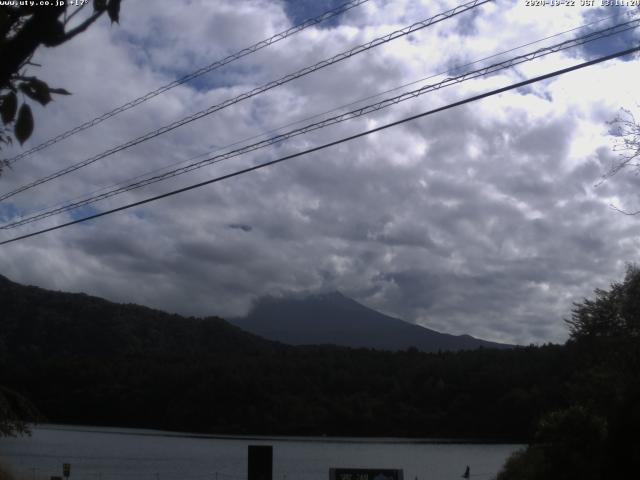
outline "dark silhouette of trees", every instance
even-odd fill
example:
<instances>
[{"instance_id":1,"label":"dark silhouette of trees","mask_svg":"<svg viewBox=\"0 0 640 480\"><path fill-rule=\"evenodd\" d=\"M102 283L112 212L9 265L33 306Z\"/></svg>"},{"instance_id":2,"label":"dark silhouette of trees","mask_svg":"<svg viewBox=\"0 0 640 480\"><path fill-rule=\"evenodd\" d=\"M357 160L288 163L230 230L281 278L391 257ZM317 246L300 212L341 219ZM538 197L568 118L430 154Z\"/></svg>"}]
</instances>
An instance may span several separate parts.
<instances>
[{"instance_id":1,"label":"dark silhouette of trees","mask_svg":"<svg viewBox=\"0 0 640 480\"><path fill-rule=\"evenodd\" d=\"M118 22L121 0L93 0L93 12L77 24L75 17L89 2L85 3L69 15L67 4L55 5L55 1L48 6L13 5L0 5L0 147L11 143L14 137L22 144L31 136L34 126L34 120L31 108L27 102L19 99L25 97L46 106L52 99L52 95L69 95L68 91L62 88L52 88L45 82L32 75L27 75L28 67L37 66L30 61L39 46L52 47L60 45L72 39L84 31L106 12L112 22ZM0 386L0 436L28 433L27 422L38 418L35 409L27 399L16 392ZM0 160L0 175L7 164L5 160Z\"/></svg>"},{"instance_id":2,"label":"dark silhouette of trees","mask_svg":"<svg viewBox=\"0 0 640 480\"><path fill-rule=\"evenodd\" d=\"M41 416L31 402L18 392L0 386L0 437L5 436L14 436L28 434L30 433L29 422L36 422Z\"/></svg>"},{"instance_id":3,"label":"dark silhouette of trees","mask_svg":"<svg viewBox=\"0 0 640 480\"><path fill-rule=\"evenodd\" d=\"M633 265L628 268L623 282L614 282L608 290L596 290L594 297L575 304L571 318L567 321L571 335L566 347L570 358L575 362L574 370L567 384L567 406L549 411L539 419L532 445L512 457L499 476L497 480L580 479L634 478L640 469L640 368L640 269Z\"/></svg>"},{"instance_id":4,"label":"dark silhouette of trees","mask_svg":"<svg viewBox=\"0 0 640 480\"><path fill-rule=\"evenodd\" d=\"M324 346L292 347L261 339L216 318L185 318L134 305L121 305L81 294L69 294L22 286L0 277L0 301L4 307L0 322L0 376L4 384L30 398L51 422L157 428L174 430L242 434L307 434L471 438L531 441L531 447L511 458L499 478L505 480L634 478L640 466L640 337L637 332L640 273L631 266L624 280L573 307L571 340L566 344L503 350L480 349L474 351L423 353L413 349L394 352Z\"/></svg>"},{"instance_id":5,"label":"dark silhouette of trees","mask_svg":"<svg viewBox=\"0 0 640 480\"><path fill-rule=\"evenodd\" d=\"M34 402L50 422L139 427L221 433L351 435L514 439L527 440L540 413L561 405L563 386L569 377L572 365L563 346L527 347L505 350L484 349L426 354L413 349L395 352L325 346L293 347L264 340L217 318L187 318L133 305L120 305L85 295L60 293L19 285L0 277L0 301L3 307L0 326L0 378L13 389L23 393Z\"/></svg>"},{"instance_id":6,"label":"dark silhouette of trees","mask_svg":"<svg viewBox=\"0 0 640 480\"><path fill-rule=\"evenodd\" d=\"M571 318L566 321L569 326L572 340L576 341L603 338L623 339L640 337L640 269L633 264L627 267L627 272L623 282L614 282L609 290L596 289L594 300L586 299L574 305Z\"/></svg>"}]
</instances>

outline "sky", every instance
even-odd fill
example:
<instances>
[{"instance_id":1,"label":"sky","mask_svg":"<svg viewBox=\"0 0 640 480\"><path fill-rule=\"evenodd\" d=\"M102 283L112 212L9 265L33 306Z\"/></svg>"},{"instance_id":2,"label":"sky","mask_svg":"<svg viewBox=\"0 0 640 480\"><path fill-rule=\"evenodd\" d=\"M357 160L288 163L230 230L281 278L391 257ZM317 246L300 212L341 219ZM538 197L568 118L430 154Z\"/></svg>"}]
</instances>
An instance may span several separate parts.
<instances>
[{"instance_id":1,"label":"sky","mask_svg":"<svg viewBox=\"0 0 640 480\"><path fill-rule=\"evenodd\" d=\"M185 315L234 317L244 315L258 298L338 290L371 308L439 331L519 344L564 342L568 335L563 319L569 317L573 303L622 278L627 264L639 261L640 216L625 216L614 209L640 210L640 178L627 169L603 183L599 180L618 159L610 122L625 108L638 111L638 56L611 61L448 110L280 164L99 219L0 247L0 274L21 283L100 296L116 302L136 303ZM524 1L495 1L373 49L242 102L1 202L0 221L7 222L102 188L201 155L214 154L313 122L307 119L331 110L345 112L349 104L416 81L412 86L356 103L358 107L437 81L456 68L595 21L600 23L476 63L470 70L620 22L610 17L631 12L624 7L527 7ZM84 33L61 47L38 50L29 73L72 92L44 107L33 105L37 128L25 149L341 3L337 1L230 0L154 1L122 1L120 25L101 19ZM3 193L348 49L457 6L454 1L370 0L337 18L311 28L163 94L139 106L15 163L0 179ZM0 231L1 240L136 201L320 145L384 124L637 44L640 36L635 29L621 36L548 56L489 76L448 87L363 117L308 134L71 212L15 229ZM24 150L17 144L0 152L8 158Z\"/></svg>"}]
</instances>

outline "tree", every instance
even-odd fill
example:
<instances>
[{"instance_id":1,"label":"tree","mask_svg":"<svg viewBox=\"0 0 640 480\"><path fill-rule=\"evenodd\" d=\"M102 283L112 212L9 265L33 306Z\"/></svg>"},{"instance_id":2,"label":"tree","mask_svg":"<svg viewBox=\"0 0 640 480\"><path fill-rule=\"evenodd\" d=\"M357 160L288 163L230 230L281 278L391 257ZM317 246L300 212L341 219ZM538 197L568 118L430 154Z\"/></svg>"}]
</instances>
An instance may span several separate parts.
<instances>
[{"instance_id":1,"label":"tree","mask_svg":"<svg viewBox=\"0 0 640 480\"><path fill-rule=\"evenodd\" d=\"M121 0L93 0L93 12L77 24L77 16L89 2L86 0L69 15L67 2L52 2L47 6L19 5L0 5L0 74L0 118L2 122L0 129L0 145L10 143L14 136L22 145L33 133L34 121L32 112L28 103L20 98L28 98L43 105L48 104L52 99L52 94L69 95L68 91L62 88L52 88L45 82L34 76L27 75L28 68L36 65L30 61L39 46L54 47L67 42L84 31L106 12L113 22L118 22ZM7 165L6 161L1 161L0 170Z\"/></svg>"},{"instance_id":2,"label":"tree","mask_svg":"<svg viewBox=\"0 0 640 480\"><path fill-rule=\"evenodd\" d=\"M76 17L89 2L84 0L78 8L69 14L66 2L51 2L49 6L37 5L21 5L21 1L13 5L0 5L0 121L0 147L11 143L14 137L22 144L29 138L33 131L34 121L31 109L25 98L46 105L52 100L52 94L69 95L68 91L62 88L51 88L46 82L27 74L28 67L37 66L30 61L39 46L53 47L63 44L83 32L106 12L112 22L118 22L121 0L93 0L93 12L77 24ZM26 398L14 391L0 386L0 436L28 434L28 423L38 419L37 410ZM0 160L0 173L7 164L6 160Z\"/></svg>"},{"instance_id":3,"label":"tree","mask_svg":"<svg viewBox=\"0 0 640 480\"><path fill-rule=\"evenodd\" d=\"M497 480L577 479L633 478L640 468L640 441L636 433L640 430L640 268L629 264L624 281L612 283L609 290L596 289L594 298L575 303L571 318L566 321L570 330L569 350L575 370L568 386L567 407L543 415L537 426L534 444L513 456L505 465Z\"/></svg>"},{"instance_id":4,"label":"tree","mask_svg":"<svg viewBox=\"0 0 640 480\"><path fill-rule=\"evenodd\" d=\"M603 455L607 432L606 420L594 414L583 406L575 405L566 409L554 411L543 416L539 421L535 437L535 444L526 449L515 452L505 464L496 480L529 480L556 479L597 480L602 478Z\"/></svg>"},{"instance_id":5,"label":"tree","mask_svg":"<svg viewBox=\"0 0 640 480\"><path fill-rule=\"evenodd\" d=\"M29 426L29 422L34 422L39 420L41 416L38 411L29 400L17 392L4 387L0 386L0 437L5 436L16 436L30 433Z\"/></svg>"},{"instance_id":6,"label":"tree","mask_svg":"<svg viewBox=\"0 0 640 480\"><path fill-rule=\"evenodd\" d=\"M640 338L640 268L634 265L629 265L623 283L613 282L609 290L596 289L594 300L585 299L579 303L574 303L571 318L564 321L569 325L572 341L589 338L606 337L619 339L626 338Z\"/></svg>"},{"instance_id":7,"label":"tree","mask_svg":"<svg viewBox=\"0 0 640 480\"><path fill-rule=\"evenodd\" d=\"M608 122L611 128L610 133L617 138L613 151L619 153L619 160L603 175L601 180L597 185L601 184L618 173L623 170L630 169L635 170L636 173L640 173L640 125L636 120L635 116L630 110L622 108L617 117L613 120ZM614 205L611 205L615 210L626 215L636 215L640 214L640 210L626 211Z\"/></svg>"}]
</instances>

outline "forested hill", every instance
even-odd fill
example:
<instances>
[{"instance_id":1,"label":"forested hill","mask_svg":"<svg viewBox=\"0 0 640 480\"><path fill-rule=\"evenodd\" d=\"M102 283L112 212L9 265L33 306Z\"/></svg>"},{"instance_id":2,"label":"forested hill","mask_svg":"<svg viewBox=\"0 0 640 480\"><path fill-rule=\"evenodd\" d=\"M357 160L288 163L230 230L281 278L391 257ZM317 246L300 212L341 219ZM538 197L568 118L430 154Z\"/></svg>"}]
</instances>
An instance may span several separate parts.
<instances>
[{"instance_id":1,"label":"forested hill","mask_svg":"<svg viewBox=\"0 0 640 480\"><path fill-rule=\"evenodd\" d=\"M22 286L0 275L0 345L10 353L26 352L43 358L67 356L94 356L117 357L134 354L193 355L216 353L242 353L259 351L264 352L276 348L273 343L244 331L219 318L213 317L202 319L184 317L133 304L119 304L84 294L57 292L31 286Z\"/></svg>"},{"instance_id":2,"label":"forested hill","mask_svg":"<svg viewBox=\"0 0 640 480\"><path fill-rule=\"evenodd\" d=\"M246 317L230 320L237 326L268 339L294 345L317 345L328 344L358 348L372 348L397 351L413 347L426 352L469 350L481 347L490 348L511 348L512 346L478 339L468 335L452 335L442 333L383 314L367 307L337 292L331 292L303 297L276 298L268 297L259 300Z\"/></svg>"},{"instance_id":3,"label":"forested hill","mask_svg":"<svg viewBox=\"0 0 640 480\"><path fill-rule=\"evenodd\" d=\"M574 367L566 347L555 346L426 354L414 349L392 352L334 347L293 347L263 340L216 318L198 319L173 315L134 305L120 305L87 295L62 293L18 285L3 278L0 282L0 384L26 395L50 422L137 427L216 433L492 438L527 440L540 413L564 404L566 381Z\"/></svg>"}]
</instances>

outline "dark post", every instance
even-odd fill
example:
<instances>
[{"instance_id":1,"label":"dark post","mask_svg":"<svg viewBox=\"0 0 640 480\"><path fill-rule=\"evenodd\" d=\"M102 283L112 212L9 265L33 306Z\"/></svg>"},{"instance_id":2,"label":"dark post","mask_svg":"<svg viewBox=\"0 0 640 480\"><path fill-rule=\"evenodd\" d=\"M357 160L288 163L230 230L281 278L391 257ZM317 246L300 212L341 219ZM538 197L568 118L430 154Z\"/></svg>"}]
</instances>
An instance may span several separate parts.
<instances>
[{"instance_id":1,"label":"dark post","mask_svg":"<svg viewBox=\"0 0 640 480\"><path fill-rule=\"evenodd\" d=\"M260 445L262 446L248 445L248 480L272 480L273 464L273 446Z\"/></svg>"}]
</instances>

